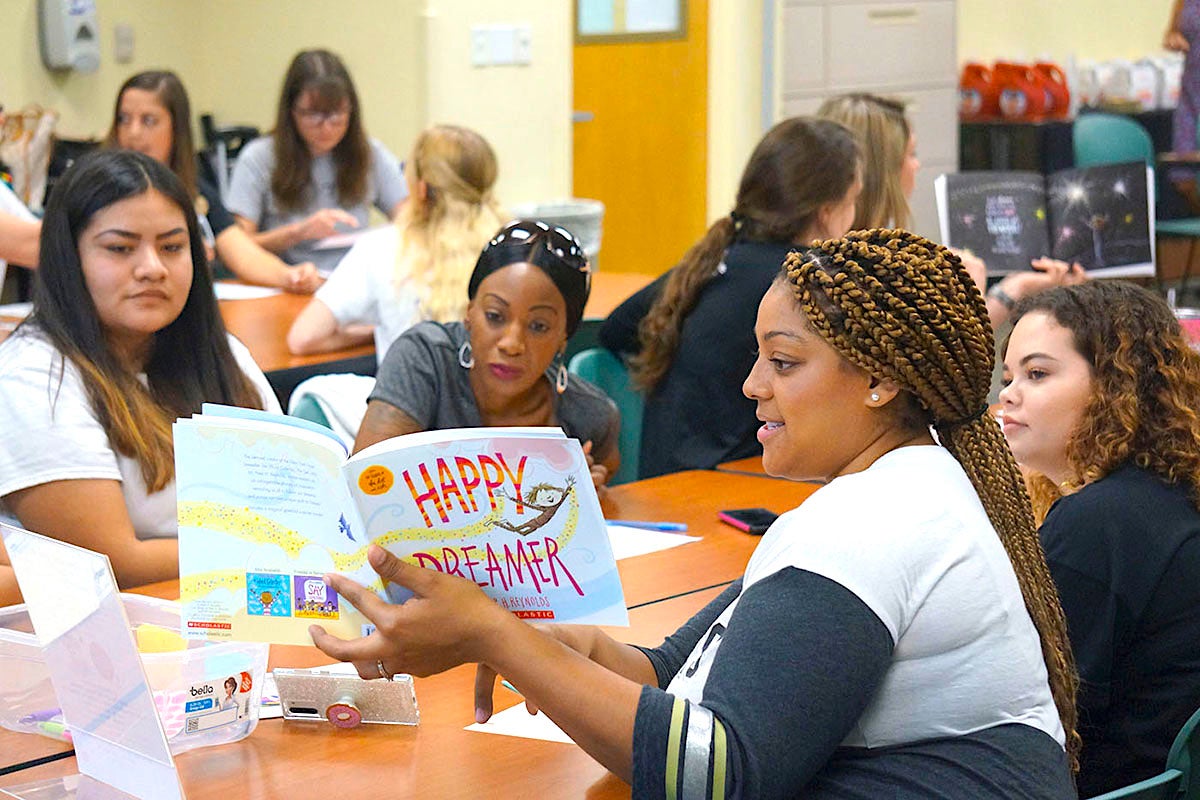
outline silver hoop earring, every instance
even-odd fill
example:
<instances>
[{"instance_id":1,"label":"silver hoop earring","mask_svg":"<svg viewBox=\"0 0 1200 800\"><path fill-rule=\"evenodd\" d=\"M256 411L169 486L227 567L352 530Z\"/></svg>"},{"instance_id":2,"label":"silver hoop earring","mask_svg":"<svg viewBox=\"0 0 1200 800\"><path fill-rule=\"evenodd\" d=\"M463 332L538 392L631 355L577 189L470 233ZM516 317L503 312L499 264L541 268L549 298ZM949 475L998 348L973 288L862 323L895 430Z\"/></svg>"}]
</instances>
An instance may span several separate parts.
<instances>
[{"instance_id":1,"label":"silver hoop earring","mask_svg":"<svg viewBox=\"0 0 1200 800\"><path fill-rule=\"evenodd\" d=\"M564 393L568 386L569 376L565 362L560 361L556 374L556 378L555 387L558 394Z\"/></svg>"},{"instance_id":2,"label":"silver hoop earring","mask_svg":"<svg viewBox=\"0 0 1200 800\"><path fill-rule=\"evenodd\" d=\"M876 402L880 401L880 395L877 393L872 392L870 396L871 401Z\"/></svg>"},{"instance_id":3,"label":"silver hoop earring","mask_svg":"<svg viewBox=\"0 0 1200 800\"><path fill-rule=\"evenodd\" d=\"M475 363L473 357L472 349L469 341L463 343L458 352L458 363L465 369L469 369L473 367Z\"/></svg>"}]
</instances>

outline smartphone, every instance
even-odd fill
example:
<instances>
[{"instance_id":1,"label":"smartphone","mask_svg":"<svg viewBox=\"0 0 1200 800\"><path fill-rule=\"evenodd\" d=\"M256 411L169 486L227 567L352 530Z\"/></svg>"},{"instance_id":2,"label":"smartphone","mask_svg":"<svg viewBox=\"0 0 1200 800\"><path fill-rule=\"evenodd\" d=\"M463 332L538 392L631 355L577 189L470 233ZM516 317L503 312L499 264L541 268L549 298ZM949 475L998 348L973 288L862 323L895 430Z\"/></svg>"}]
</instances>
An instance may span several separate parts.
<instances>
[{"instance_id":1,"label":"smartphone","mask_svg":"<svg viewBox=\"0 0 1200 800\"><path fill-rule=\"evenodd\" d=\"M338 727L350 728L365 723L419 725L419 714L412 676L398 673L392 680L364 680L356 675L317 669L289 669L275 668L273 673L278 689L283 718L293 720L325 720Z\"/></svg>"},{"instance_id":2,"label":"smartphone","mask_svg":"<svg viewBox=\"0 0 1200 800\"><path fill-rule=\"evenodd\" d=\"M741 509L722 510L718 512L718 518L724 522L738 529L754 535L762 535L776 519L778 515L765 508L745 508Z\"/></svg>"}]
</instances>

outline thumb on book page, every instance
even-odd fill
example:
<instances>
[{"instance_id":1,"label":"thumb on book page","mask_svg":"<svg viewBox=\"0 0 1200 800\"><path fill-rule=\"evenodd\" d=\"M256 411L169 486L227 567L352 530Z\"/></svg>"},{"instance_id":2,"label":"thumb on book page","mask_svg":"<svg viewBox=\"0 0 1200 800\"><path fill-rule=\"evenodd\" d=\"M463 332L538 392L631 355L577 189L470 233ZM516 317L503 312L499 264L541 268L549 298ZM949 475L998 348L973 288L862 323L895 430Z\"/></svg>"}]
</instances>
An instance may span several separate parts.
<instances>
[{"instance_id":1,"label":"thumb on book page","mask_svg":"<svg viewBox=\"0 0 1200 800\"><path fill-rule=\"evenodd\" d=\"M368 549L368 560L374 570L387 582L391 582L411 590L418 595L425 595L431 577L426 570L406 563L387 550L374 544Z\"/></svg>"}]
</instances>

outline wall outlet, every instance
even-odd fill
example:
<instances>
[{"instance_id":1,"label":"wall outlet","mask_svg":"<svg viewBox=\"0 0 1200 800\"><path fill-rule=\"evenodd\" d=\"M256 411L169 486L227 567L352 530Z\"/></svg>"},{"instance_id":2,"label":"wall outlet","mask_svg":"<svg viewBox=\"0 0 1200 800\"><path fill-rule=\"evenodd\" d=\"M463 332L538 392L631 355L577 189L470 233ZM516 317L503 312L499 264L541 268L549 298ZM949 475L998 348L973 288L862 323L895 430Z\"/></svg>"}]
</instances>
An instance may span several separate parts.
<instances>
[{"instance_id":1,"label":"wall outlet","mask_svg":"<svg viewBox=\"0 0 1200 800\"><path fill-rule=\"evenodd\" d=\"M114 29L114 60L118 63L131 63L134 58L134 45L135 41L134 30L130 23L117 23Z\"/></svg>"},{"instance_id":2,"label":"wall outlet","mask_svg":"<svg viewBox=\"0 0 1200 800\"><path fill-rule=\"evenodd\" d=\"M495 65L510 65L515 63L516 52L515 41L515 27L498 25L490 28L489 35L491 63Z\"/></svg>"}]
</instances>

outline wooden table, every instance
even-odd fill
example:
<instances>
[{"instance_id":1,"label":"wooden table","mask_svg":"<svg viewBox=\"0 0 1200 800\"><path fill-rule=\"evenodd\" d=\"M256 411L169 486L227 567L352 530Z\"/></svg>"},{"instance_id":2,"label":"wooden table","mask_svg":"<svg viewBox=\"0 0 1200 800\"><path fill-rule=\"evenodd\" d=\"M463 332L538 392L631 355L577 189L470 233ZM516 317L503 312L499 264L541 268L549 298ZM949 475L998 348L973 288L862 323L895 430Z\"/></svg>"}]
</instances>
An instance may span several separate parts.
<instances>
[{"instance_id":1,"label":"wooden table","mask_svg":"<svg viewBox=\"0 0 1200 800\"><path fill-rule=\"evenodd\" d=\"M329 780L338 792L375 796L381 784L403 796L411 793L432 797L476 797L484 785L496 796L628 797L629 789L575 746L462 732L472 720L472 669L463 667L416 682L423 723L414 730L371 725L350 733L327 726L263 721L250 737L236 744L185 753L177 760L190 798L217 797L235 790L239 797L286 797ZM609 489L602 502L606 517L687 522L690 534L703 536L702 541L618 562L632 626L609 631L623 641L654 645L741 575L758 539L716 521L717 509L761 505L782 513L800 503L815 486L707 470L673 474ZM0 731L0 766L67 751L68 746L43 737ZM9 786L77 771L73 758L0 776L0 786ZM309 667L328 662L315 648L272 646L271 666ZM177 597L177 581L138 590L161 597ZM497 707L515 702L499 693Z\"/></svg>"}]
</instances>

